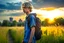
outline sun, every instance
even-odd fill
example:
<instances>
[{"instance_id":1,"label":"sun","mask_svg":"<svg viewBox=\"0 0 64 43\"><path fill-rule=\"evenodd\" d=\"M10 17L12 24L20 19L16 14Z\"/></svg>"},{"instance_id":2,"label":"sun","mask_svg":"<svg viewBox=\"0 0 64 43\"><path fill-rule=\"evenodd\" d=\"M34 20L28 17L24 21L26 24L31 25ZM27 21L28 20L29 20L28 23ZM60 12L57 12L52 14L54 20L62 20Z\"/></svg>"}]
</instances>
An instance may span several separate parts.
<instances>
[{"instance_id":1,"label":"sun","mask_svg":"<svg viewBox=\"0 0 64 43\"><path fill-rule=\"evenodd\" d=\"M53 20L55 18L60 16L61 15L61 11L57 9L55 10L54 10L46 12L46 16L44 17L51 19L49 20Z\"/></svg>"},{"instance_id":2,"label":"sun","mask_svg":"<svg viewBox=\"0 0 64 43\"><path fill-rule=\"evenodd\" d=\"M36 9L34 9L32 10L38 14L41 14L42 16L42 17L50 19L49 20L49 22L54 22L54 18L55 18L59 17L62 13L62 11L58 9L55 8L55 9L50 10L46 9L48 10L44 10L38 9L40 10ZM50 9L50 8L49 7L49 9Z\"/></svg>"},{"instance_id":3,"label":"sun","mask_svg":"<svg viewBox=\"0 0 64 43\"><path fill-rule=\"evenodd\" d=\"M54 18L56 18L60 16L61 15L61 11L57 9L54 10L50 11L48 11L46 12L45 17L45 18L49 18L49 23L53 23L54 22Z\"/></svg>"}]
</instances>

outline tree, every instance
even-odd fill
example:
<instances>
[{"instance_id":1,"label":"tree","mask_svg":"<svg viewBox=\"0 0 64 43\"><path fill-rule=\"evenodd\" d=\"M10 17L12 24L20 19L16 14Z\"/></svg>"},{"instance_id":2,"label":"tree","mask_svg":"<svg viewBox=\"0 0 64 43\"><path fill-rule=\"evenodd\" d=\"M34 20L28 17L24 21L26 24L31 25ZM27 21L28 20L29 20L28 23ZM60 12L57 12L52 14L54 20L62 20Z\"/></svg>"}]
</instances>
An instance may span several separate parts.
<instances>
[{"instance_id":1,"label":"tree","mask_svg":"<svg viewBox=\"0 0 64 43\"><path fill-rule=\"evenodd\" d=\"M26 22L22 22L21 25L24 26L24 23Z\"/></svg>"},{"instance_id":2,"label":"tree","mask_svg":"<svg viewBox=\"0 0 64 43\"><path fill-rule=\"evenodd\" d=\"M61 19L60 24L60 25L64 25L64 19Z\"/></svg>"},{"instance_id":3,"label":"tree","mask_svg":"<svg viewBox=\"0 0 64 43\"><path fill-rule=\"evenodd\" d=\"M2 26L10 26L10 22L7 20L3 20Z\"/></svg>"},{"instance_id":4,"label":"tree","mask_svg":"<svg viewBox=\"0 0 64 43\"><path fill-rule=\"evenodd\" d=\"M44 26L48 26L49 24L48 23L49 19L47 18L43 21L42 22L43 27Z\"/></svg>"},{"instance_id":5,"label":"tree","mask_svg":"<svg viewBox=\"0 0 64 43\"><path fill-rule=\"evenodd\" d=\"M55 24L58 25L64 25L64 20L61 16L60 18L55 18L54 21L55 19Z\"/></svg>"},{"instance_id":6,"label":"tree","mask_svg":"<svg viewBox=\"0 0 64 43\"><path fill-rule=\"evenodd\" d=\"M22 21L21 23L19 22L18 21L17 26L21 26L22 25Z\"/></svg>"},{"instance_id":7,"label":"tree","mask_svg":"<svg viewBox=\"0 0 64 43\"><path fill-rule=\"evenodd\" d=\"M17 21L15 19L12 23L12 26L16 26L17 25Z\"/></svg>"},{"instance_id":8,"label":"tree","mask_svg":"<svg viewBox=\"0 0 64 43\"><path fill-rule=\"evenodd\" d=\"M1 27L1 23L0 21L0 25Z\"/></svg>"}]
</instances>

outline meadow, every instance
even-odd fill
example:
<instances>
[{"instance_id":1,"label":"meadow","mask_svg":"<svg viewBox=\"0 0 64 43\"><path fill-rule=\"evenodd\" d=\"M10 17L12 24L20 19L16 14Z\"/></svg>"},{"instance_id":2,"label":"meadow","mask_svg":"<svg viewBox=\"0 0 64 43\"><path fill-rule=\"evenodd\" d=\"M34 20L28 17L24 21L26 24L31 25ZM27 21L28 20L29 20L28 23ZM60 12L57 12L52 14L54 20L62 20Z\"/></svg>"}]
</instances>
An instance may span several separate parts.
<instances>
[{"instance_id":1,"label":"meadow","mask_svg":"<svg viewBox=\"0 0 64 43\"><path fill-rule=\"evenodd\" d=\"M64 27L62 26L45 26L47 27L42 26L41 28L42 32L42 38L41 39L36 42L38 43L64 43ZM0 43L10 43L9 36L8 32L9 34L9 30L11 30L10 33L12 38L14 42L15 43L21 43L23 39L24 35L24 27L0 27Z\"/></svg>"}]
</instances>

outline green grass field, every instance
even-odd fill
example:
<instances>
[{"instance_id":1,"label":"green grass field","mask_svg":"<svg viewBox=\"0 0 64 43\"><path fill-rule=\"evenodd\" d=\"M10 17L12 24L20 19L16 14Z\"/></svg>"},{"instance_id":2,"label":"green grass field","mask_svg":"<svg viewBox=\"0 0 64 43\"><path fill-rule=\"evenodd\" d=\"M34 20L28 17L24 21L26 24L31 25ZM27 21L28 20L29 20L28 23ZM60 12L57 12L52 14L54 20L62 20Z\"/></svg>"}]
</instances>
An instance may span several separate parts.
<instances>
[{"instance_id":1,"label":"green grass field","mask_svg":"<svg viewBox=\"0 0 64 43\"><path fill-rule=\"evenodd\" d=\"M64 43L64 27L62 26L54 26L42 27L44 26L41 27L42 31L42 38L41 39L36 42L38 43ZM13 30L11 32L11 34L14 40L14 43L21 43L24 35L24 27L0 27L0 43L9 43L9 39L8 34L9 29Z\"/></svg>"}]
</instances>

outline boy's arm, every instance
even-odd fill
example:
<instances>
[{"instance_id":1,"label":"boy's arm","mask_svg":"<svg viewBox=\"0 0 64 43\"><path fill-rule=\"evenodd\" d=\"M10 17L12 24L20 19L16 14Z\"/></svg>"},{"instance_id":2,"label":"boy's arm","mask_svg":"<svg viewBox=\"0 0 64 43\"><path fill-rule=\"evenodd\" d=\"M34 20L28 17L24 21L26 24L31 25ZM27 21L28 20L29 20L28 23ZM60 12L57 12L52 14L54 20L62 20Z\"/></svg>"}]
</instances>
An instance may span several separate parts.
<instances>
[{"instance_id":1,"label":"boy's arm","mask_svg":"<svg viewBox=\"0 0 64 43\"><path fill-rule=\"evenodd\" d=\"M30 37L28 43L31 43L33 39L35 32L35 28L36 24L35 17L32 15L31 14L30 21L30 26L31 30Z\"/></svg>"},{"instance_id":2,"label":"boy's arm","mask_svg":"<svg viewBox=\"0 0 64 43\"><path fill-rule=\"evenodd\" d=\"M27 43L31 43L32 41L32 39L34 35L35 31L35 27L32 27L31 30L30 39L29 37L29 42Z\"/></svg>"}]
</instances>

